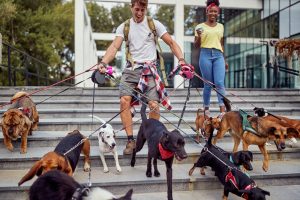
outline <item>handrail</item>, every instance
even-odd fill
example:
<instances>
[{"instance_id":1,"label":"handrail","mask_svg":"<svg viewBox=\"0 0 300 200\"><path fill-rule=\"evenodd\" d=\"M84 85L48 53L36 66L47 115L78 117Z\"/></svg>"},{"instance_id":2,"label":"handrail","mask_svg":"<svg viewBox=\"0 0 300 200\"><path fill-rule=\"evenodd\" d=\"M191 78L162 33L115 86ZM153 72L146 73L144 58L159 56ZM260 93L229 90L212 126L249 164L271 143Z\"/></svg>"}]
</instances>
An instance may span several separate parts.
<instances>
[{"instance_id":1,"label":"handrail","mask_svg":"<svg viewBox=\"0 0 300 200\"><path fill-rule=\"evenodd\" d=\"M48 70L51 66L37 58L36 58L6 42L2 41L3 46L2 49L2 63L0 63L0 69L1 73L0 80L0 85L7 86L39 86L46 85L56 82L60 79L62 75L59 70L54 72L50 74ZM62 85L71 85L73 81L72 79L69 83L62 83Z\"/></svg>"}]
</instances>

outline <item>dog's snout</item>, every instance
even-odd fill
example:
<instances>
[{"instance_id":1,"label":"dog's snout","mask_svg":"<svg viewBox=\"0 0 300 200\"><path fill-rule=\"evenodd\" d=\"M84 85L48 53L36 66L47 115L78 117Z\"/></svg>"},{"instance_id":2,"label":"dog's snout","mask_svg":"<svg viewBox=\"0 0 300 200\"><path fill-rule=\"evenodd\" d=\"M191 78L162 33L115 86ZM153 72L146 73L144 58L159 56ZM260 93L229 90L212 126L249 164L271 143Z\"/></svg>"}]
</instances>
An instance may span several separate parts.
<instances>
[{"instance_id":1,"label":"dog's snout","mask_svg":"<svg viewBox=\"0 0 300 200\"><path fill-rule=\"evenodd\" d=\"M280 144L281 149L285 149L285 144L286 143L282 142Z\"/></svg>"},{"instance_id":2,"label":"dog's snout","mask_svg":"<svg viewBox=\"0 0 300 200\"><path fill-rule=\"evenodd\" d=\"M8 130L8 132L10 135L13 134L14 130L13 132L13 127L10 127Z\"/></svg>"}]
</instances>

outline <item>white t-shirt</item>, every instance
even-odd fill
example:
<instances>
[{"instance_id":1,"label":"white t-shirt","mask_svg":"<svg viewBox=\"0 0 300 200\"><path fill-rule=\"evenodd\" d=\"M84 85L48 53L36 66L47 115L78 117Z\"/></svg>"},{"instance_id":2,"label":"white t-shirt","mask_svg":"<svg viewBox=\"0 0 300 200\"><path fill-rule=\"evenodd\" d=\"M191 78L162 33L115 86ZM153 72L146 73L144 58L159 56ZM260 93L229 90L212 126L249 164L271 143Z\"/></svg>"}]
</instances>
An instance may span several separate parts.
<instances>
[{"instance_id":1,"label":"white t-shirt","mask_svg":"<svg viewBox=\"0 0 300 200\"><path fill-rule=\"evenodd\" d=\"M129 50L131 54L133 61L140 62L152 61L156 59L157 59L155 42L154 40L154 36L148 24L147 17L145 16L143 21L139 23L134 22L133 18L130 19L130 28L128 36L129 46ZM163 37L161 36L167 32L167 31L163 24L162 24L158 21L153 19L158 37ZM118 26L118 27L116 31L116 36L121 36L124 40L124 26L125 22Z\"/></svg>"}]
</instances>

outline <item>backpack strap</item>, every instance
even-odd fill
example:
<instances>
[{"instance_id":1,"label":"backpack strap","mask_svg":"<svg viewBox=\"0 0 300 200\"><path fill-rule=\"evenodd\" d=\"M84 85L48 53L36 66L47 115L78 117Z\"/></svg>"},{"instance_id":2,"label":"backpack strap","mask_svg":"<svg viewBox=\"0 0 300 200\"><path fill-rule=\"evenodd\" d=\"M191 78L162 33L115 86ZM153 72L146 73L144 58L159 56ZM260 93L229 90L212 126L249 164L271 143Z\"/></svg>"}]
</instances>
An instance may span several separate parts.
<instances>
[{"instance_id":1,"label":"backpack strap","mask_svg":"<svg viewBox=\"0 0 300 200\"><path fill-rule=\"evenodd\" d=\"M134 66L134 62L129 51L129 41L128 39L130 27L130 19L127 19L124 24L124 31L123 29L125 44L126 42L125 47L126 60L129 61L132 67Z\"/></svg>"},{"instance_id":2,"label":"backpack strap","mask_svg":"<svg viewBox=\"0 0 300 200\"><path fill-rule=\"evenodd\" d=\"M154 36L154 40L157 48L157 51L160 62L160 69L162 73L163 79L164 82L167 87L168 85L167 78L165 70L164 60L162 54L162 50L160 45L158 41L158 37L157 33L153 19L149 16L147 16L148 25Z\"/></svg>"}]
</instances>

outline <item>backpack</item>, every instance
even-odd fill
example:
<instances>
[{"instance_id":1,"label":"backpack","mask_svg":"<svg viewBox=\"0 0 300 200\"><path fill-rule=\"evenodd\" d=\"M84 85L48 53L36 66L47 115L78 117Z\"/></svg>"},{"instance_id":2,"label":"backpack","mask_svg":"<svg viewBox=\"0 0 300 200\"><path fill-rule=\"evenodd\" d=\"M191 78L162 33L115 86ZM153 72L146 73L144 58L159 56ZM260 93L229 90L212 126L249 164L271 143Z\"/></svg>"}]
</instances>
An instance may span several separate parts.
<instances>
[{"instance_id":1,"label":"backpack","mask_svg":"<svg viewBox=\"0 0 300 200\"><path fill-rule=\"evenodd\" d=\"M158 58L159 56L160 67L165 85L168 86L168 84L165 69L164 60L162 56L162 50L159 44L158 39L158 38L155 26L153 19L149 16L147 16L148 25L154 36L154 40L156 45L157 52ZM126 44L125 47L126 58L131 64L133 67L133 63L134 63L132 59L131 54L129 51L129 43L128 38L130 27L130 19L127 19L124 24L124 31L123 29L124 35L124 39Z\"/></svg>"}]
</instances>

